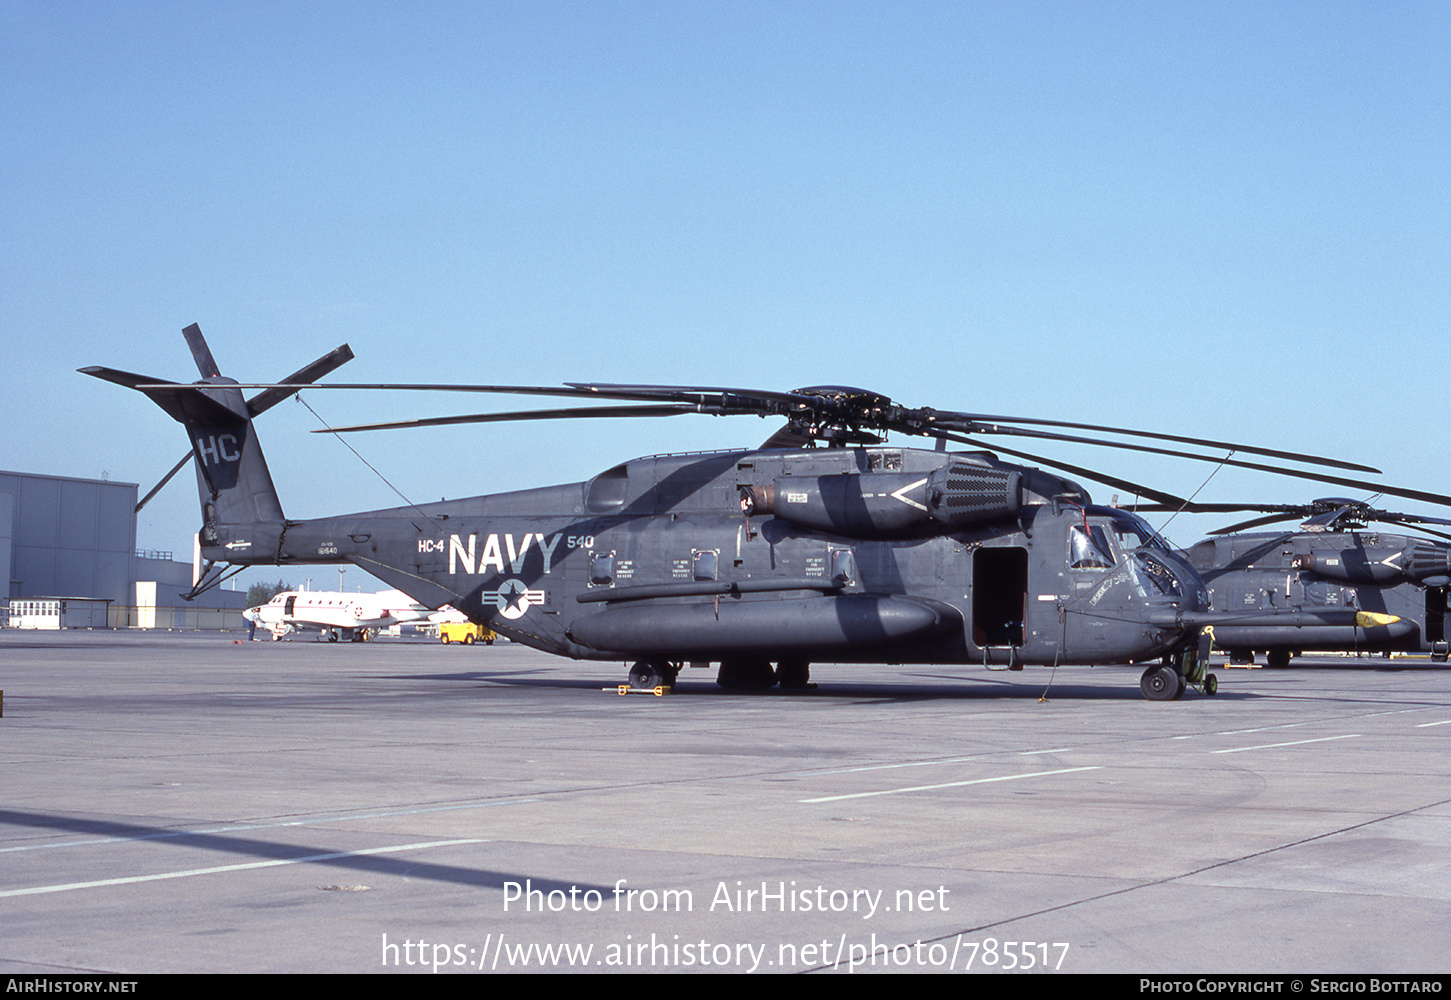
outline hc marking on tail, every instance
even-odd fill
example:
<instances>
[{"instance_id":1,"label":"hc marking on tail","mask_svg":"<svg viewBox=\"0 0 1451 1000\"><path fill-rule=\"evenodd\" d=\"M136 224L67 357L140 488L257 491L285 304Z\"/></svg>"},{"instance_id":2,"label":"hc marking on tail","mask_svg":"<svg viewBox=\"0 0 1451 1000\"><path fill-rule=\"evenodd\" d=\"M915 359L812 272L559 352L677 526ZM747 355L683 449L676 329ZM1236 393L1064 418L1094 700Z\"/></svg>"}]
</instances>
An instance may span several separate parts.
<instances>
[{"instance_id":1,"label":"hc marking on tail","mask_svg":"<svg viewBox=\"0 0 1451 1000\"><path fill-rule=\"evenodd\" d=\"M238 461L241 457L236 436L229 433L196 438L197 452L204 465L215 465L222 461L230 463Z\"/></svg>"}]
</instances>

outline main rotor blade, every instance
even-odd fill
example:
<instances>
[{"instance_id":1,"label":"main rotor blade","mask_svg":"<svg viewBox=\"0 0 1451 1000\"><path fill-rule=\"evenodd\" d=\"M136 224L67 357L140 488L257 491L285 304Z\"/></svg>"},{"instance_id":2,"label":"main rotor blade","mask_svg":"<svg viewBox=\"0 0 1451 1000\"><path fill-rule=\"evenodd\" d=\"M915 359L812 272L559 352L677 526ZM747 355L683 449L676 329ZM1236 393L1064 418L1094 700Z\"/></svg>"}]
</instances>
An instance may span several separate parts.
<instances>
[{"instance_id":1,"label":"main rotor blade","mask_svg":"<svg viewBox=\"0 0 1451 1000\"><path fill-rule=\"evenodd\" d=\"M1235 459L1227 456L1207 455L1126 442L1120 442L1018 428L999 427L990 428L963 428L964 432L998 434L1083 444L1147 453L1262 470L1282 471L1277 468ZM1346 463L1306 456L1301 460L1332 466L1347 467ZM894 425L887 425L894 429L899 429ZM1245 451L1257 451L1246 447Z\"/></svg>"},{"instance_id":2,"label":"main rotor blade","mask_svg":"<svg viewBox=\"0 0 1451 1000\"><path fill-rule=\"evenodd\" d=\"M1420 524L1425 523L1441 525L1451 525L1451 519L1448 519L1386 511L1375 511L1376 519L1408 524Z\"/></svg>"},{"instance_id":3,"label":"main rotor blade","mask_svg":"<svg viewBox=\"0 0 1451 1000\"><path fill-rule=\"evenodd\" d=\"M1230 458L1221 458L1213 456L1195 456L1184 452L1184 456L1211 463L1228 465L1322 483L1326 483L1433 503L1443 506L1451 506L1451 496L1339 477L1316 472L1272 466ZM1012 454L1009 450L990 444L984 446ZM1107 442L1096 442L1100 444L1110 444Z\"/></svg>"},{"instance_id":4,"label":"main rotor blade","mask_svg":"<svg viewBox=\"0 0 1451 1000\"><path fill-rule=\"evenodd\" d=\"M1408 520L1392 516L1388 516L1380 518L1390 523L1402 525L1408 528L1451 541L1451 534L1425 527L1418 523L1419 519ZM1432 523L1443 523L1437 519Z\"/></svg>"},{"instance_id":5,"label":"main rotor blade","mask_svg":"<svg viewBox=\"0 0 1451 1000\"><path fill-rule=\"evenodd\" d=\"M1309 507L1302 505L1236 503L1207 503L1192 501L1185 508L1171 508L1154 505L1143 505L1137 508L1141 511L1162 512L1203 513L1231 513L1247 511L1274 512L1289 512L1308 511Z\"/></svg>"},{"instance_id":6,"label":"main rotor blade","mask_svg":"<svg viewBox=\"0 0 1451 1000\"><path fill-rule=\"evenodd\" d=\"M830 398L796 393L710 387L646 386L620 386L582 383L559 386L496 385L451 383L329 383L312 386L290 380L282 383L238 383L236 387L244 389L285 390L297 391L306 388L359 391L456 392L514 395L537 395L576 398L601 398L650 402L678 402L709 406L743 414L766 414L785 413L794 409L807 408L847 419L854 412L850 406ZM141 388L184 388L184 383L159 383L147 384Z\"/></svg>"},{"instance_id":7,"label":"main rotor blade","mask_svg":"<svg viewBox=\"0 0 1451 1000\"><path fill-rule=\"evenodd\" d=\"M495 385L456 383L324 383L313 387L305 383L237 383L236 387L244 389L299 389L314 388L338 390L399 391L426 391L558 396L574 398L614 398L646 401L666 399L667 394L663 392L631 391L608 391L582 386L551 386ZM686 402L685 396L730 395L729 391L686 393L670 391ZM156 383L143 386L147 388L183 388L192 386L184 383ZM742 393L741 399L746 400L763 394Z\"/></svg>"},{"instance_id":8,"label":"main rotor blade","mask_svg":"<svg viewBox=\"0 0 1451 1000\"><path fill-rule=\"evenodd\" d=\"M1209 532L1210 536L1233 534L1246 529L1295 519L1303 517L1303 512L1297 511L1282 513L1272 514L1237 523L1230 526Z\"/></svg>"},{"instance_id":9,"label":"main rotor blade","mask_svg":"<svg viewBox=\"0 0 1451 1000\"><path fill-rule=\"evenodd\" d=\"M675 405L586 407L462 415L320 429L311 432L320 434L455 425L460 424L578 418L663 417L699 412L693 405Z\"/></svg>"},{"instance_id":10,"label":"main rotor blade","mask_svg":"<svg viewBox=\"0 0 1451 1000\"><path fill-rule=\"evenodd\" d=\"M595 383L566 383L569 387L586 390L592 394L615 398L646 399L675 399L683 401L702 395L726 395L743 399L757 399L793 405L823 401L834 402L823 397L781 391L702 386L642 385Z\"/></svg>"},{"instance_id":11,"label":"main rotor blade","mask_svg":"<svg viewBox=\"0 0 1451 1000\"><path fill-rule=\"evenodd\" d=\"M1266 511L1265 515L1211 531L1210 535L1226 535L1269 524L1303 518L1302 530L1316 531L1310 525L1315 524L1331 527L1344 516L1357 523L1384 522L1400 525L1443 537L1451 537L1420 525L1426 524L1451 525L1451 519L1394 512L1373 508L1361 501L1346 500L1338 506L1327 506L1329 499L1303 504L1209 503L1192 502L1183 510L1187 513L1223 513L1247 511ZM1169 507L1155 504L1140 506L1139 511L1170 511Z\"/></svg>"},{"instance_id":12,"label":"main rotor blade","mask_svg":"<svg viewBox=\"0 0 1451 1000\"><path fill-rule=\"evenodd\" d=\"M1247 463L1233 462L1240 466L1311 481L1327 483L1365 490L1370 492L1392 495L1436 504L1442 506L1451 506L1451 496L1331 476L1307 471L1284 469Z\"/></svg>"},{"instance_id":13,"label":"main rotor blade","mask_svg":"<svg viewBox=\"0 0 1451 1000\"><path fill-rule=\"evenodd\" d=\"M1025 430L1018 428L1003 428L996 426L997 422L1059 427L1119 434L1248 453L1375 474L1380 474L1381 470L1364 465L1303 454L1220 441L1085 423L1004 416L938 412L935 422L942 423L944 417L951 421L967 421L975 426L948 428L968 433L1029 434ZM1109 444L1099 440L1063 436L1061 440L1098 444ZM983 422L994 422L994 427L979 426Z\"/></svg>"}]
</instances>

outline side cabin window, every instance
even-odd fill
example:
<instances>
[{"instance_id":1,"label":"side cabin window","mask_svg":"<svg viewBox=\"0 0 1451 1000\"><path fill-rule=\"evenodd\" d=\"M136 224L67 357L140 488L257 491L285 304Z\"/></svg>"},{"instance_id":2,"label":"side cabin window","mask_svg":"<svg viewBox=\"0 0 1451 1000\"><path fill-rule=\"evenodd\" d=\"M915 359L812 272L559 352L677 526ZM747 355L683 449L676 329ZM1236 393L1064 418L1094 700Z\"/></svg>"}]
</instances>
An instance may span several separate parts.
<instances>
[{"instance_id":1,"label":"side cabin window","mask_svg":"<svg viewBox=\"0 0 1451 1000\"><path fill-rule=\"evenodd\" d=\"M719 550L692 550L693 576L694 581L712 581L718 579Z\"/></svg>"},{"instance_id":2,"label":"side cabin window","mask_svg":"<svg viewBox=\"0 0 1451 1000\"><path fill-rule=\"evenodd\" d=\"M1069 530L1069 565L1072 570L1101 570L1110 568L1116 563L1103 526L1074 524Z\"/></svg>"},{"instance_id":3,"label":"side cabin window","mask_svg":"<svg viewBox=\"0 0 1451 1000\"><path fill-rule=\"evenodd\" d=\"M603 552L591 552L589 563L589 583L594 586L604 586L612 584L615 570L614 564L615 550L610 550Z\"/></svg>"}]
</instances>

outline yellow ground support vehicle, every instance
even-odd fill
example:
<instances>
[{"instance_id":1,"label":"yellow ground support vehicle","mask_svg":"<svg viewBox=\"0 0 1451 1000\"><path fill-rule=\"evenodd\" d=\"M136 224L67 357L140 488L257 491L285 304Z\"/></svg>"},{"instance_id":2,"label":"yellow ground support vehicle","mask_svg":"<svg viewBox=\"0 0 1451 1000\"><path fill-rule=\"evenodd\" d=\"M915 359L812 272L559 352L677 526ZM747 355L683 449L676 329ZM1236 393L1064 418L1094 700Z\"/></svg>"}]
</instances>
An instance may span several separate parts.
<instances>
[{"instance_id":1,"label":"yellow ground support vehicle","mask_svg":"<svg viewBox=\"0 0 1451 1000\"><path fill-rule=\"evenodd\" d=\"M488 645L492 645L497 637L495 632L484 626L469 622L444 623L439 626L439 638L442 643L459 642L467 645L482 642Z\"/></svg>"}]
</instances>

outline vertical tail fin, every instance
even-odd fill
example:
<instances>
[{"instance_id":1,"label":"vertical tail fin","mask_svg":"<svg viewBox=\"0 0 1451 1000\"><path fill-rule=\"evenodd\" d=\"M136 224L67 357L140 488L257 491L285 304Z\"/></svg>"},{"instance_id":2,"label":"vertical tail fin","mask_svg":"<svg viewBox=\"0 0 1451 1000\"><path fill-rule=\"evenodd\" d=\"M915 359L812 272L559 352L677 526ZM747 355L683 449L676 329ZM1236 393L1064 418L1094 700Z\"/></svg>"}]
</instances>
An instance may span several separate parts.
<instances>
[{"instance_id":1,"label":"vertical tail fin","mask_svg":"<svg viewBox=\"0 0 1451 1000\"><path fill-rule=\"evenodd\" d=\"M286 520L241 391L219 375L208 380L210 387L182 391L191 395L182 397L183 421L191 441L196 464L204 520L200 535L204 557L214 560L249 561L246 557L268 557L265 561L275 561Z\"/></svg>"},{"instance_id":2,"label":"vertical tail fin","mask_svg":"<svg viewBox=\"0 0 1451 1000\"><path fill-rule=\"evenodd\" d=\"M276 562L286 520L253 426L251 417L292 393L272 390L248 402L234 380L220 375L199 328L194 324L183 331L203 376L202 382L186 386L168 384L163 380L103 367L84 368L79 371L144 393L186 428L196 465L203 520L200 536L203 556L211 562L251 563ZM298 373L309 382L352 357L345 346Z\"/></svg>"},{"instance_id":3,"label":"vertical tail fin","mask_svg":"<svg viewBox=\"0 0 1451 1000\"><path fill-rule=\"evenodd\" d=\"M246 562L274 562L286 521L240 389L230 380L217 375L194 386L165 385L163 380L108 368L92 367L80 369L83 373L141 391L186 428L196 465L203 520L200 537L204 557L211 561Z\"/></svg>"}]
</instances>

